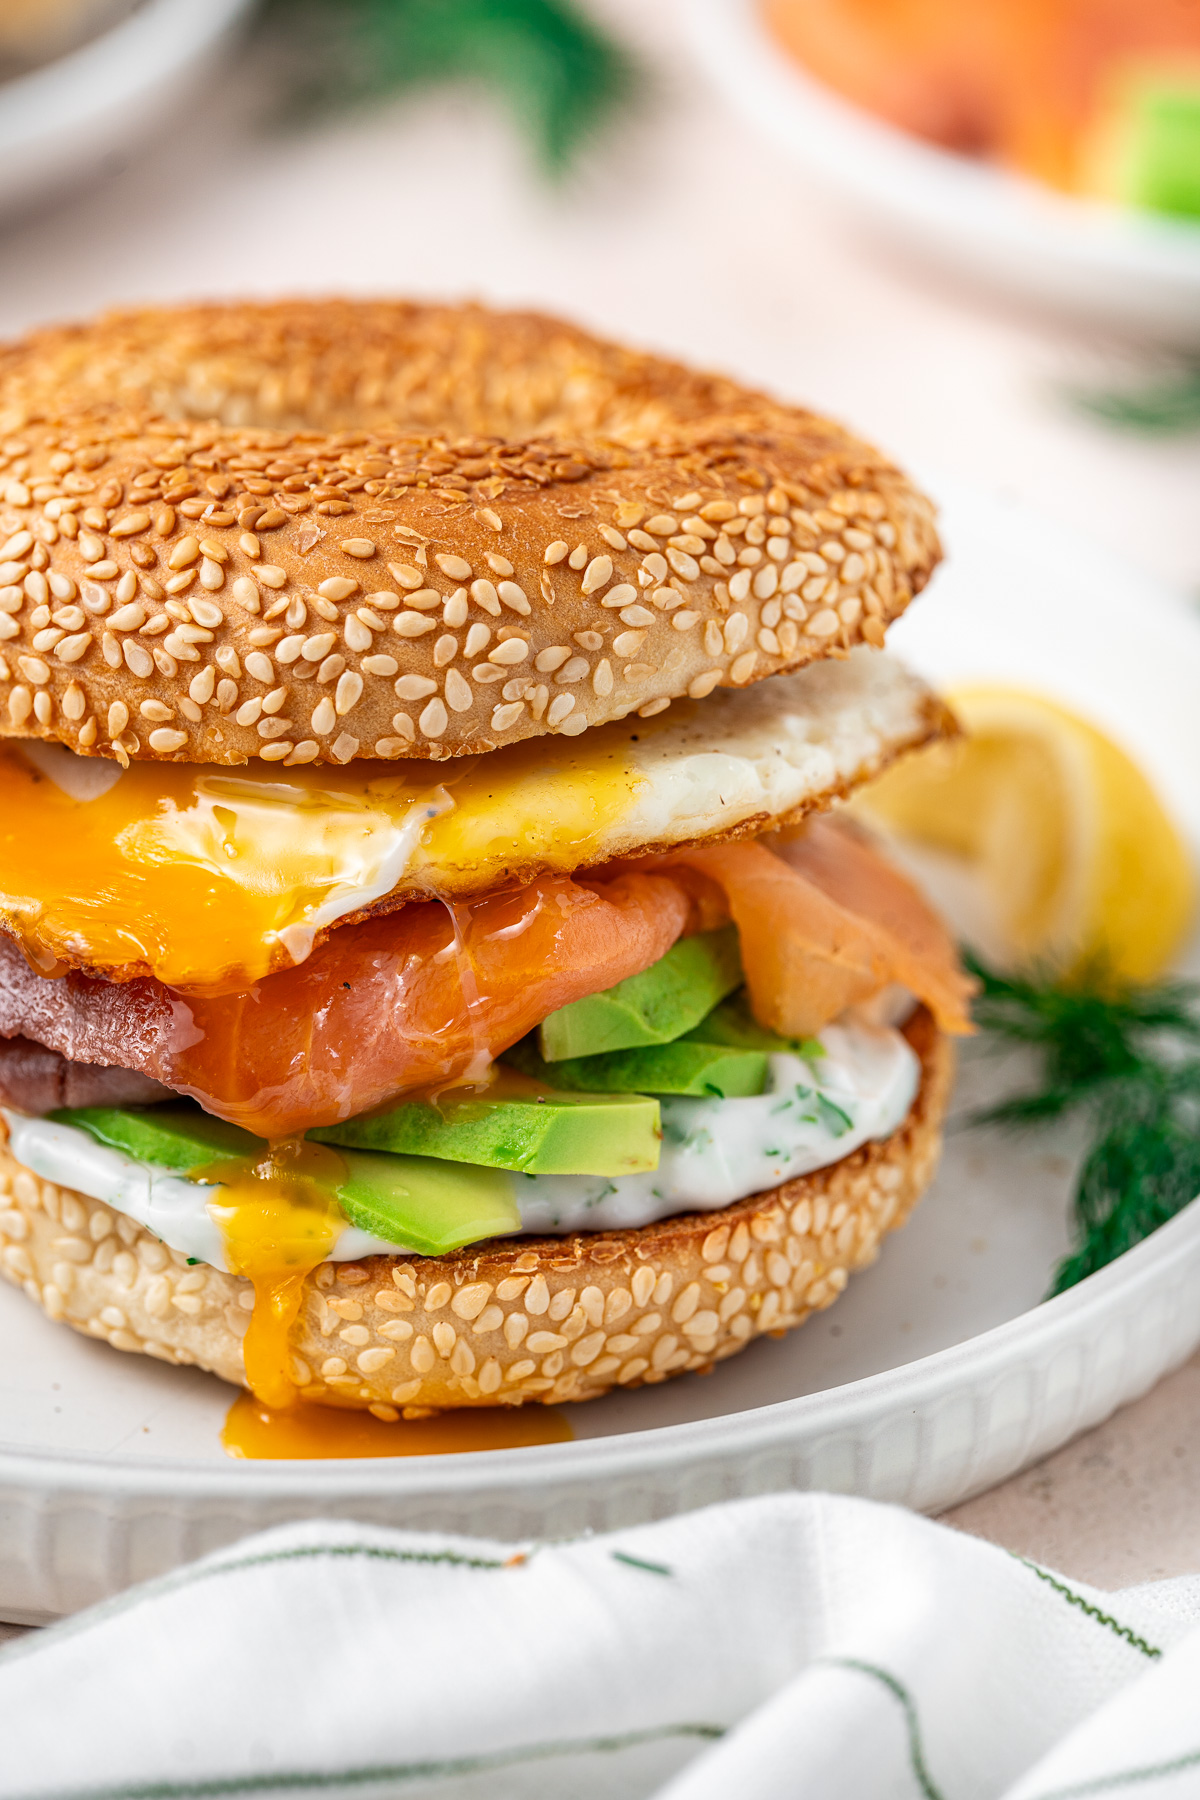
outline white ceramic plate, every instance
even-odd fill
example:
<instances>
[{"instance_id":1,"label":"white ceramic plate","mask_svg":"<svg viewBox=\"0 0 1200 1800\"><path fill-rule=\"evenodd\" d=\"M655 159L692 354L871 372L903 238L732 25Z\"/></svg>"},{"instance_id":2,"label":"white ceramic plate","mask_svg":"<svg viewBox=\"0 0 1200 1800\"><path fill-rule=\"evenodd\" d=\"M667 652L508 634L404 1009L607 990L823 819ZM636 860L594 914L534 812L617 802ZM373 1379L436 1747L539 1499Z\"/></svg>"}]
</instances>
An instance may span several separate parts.
<instances>
[{"instance_id":1,"label":"white ceramic plate","mask_svg":"<svg viewBox=\"0 0 1200 1800\"><path fill-rule=\"evenodd\" d=\"M1200 223L1192 225L1071 197L924 143L855 108L809 77L774 41L761 22L759 0L689 0L684 14L694 48L712 79L756 127L766 132L845 213L951 268L988 283L1135 335L1190 349L1200 344Z\"/></svg>"},{"instance_id":2,"label":"white ceramic plate","mask_svg":"<svg viewBox=\"0 0 1200 1800\"><path fill-rule=\"evenodd\" d=\"M112 158L167 122L215 57L252 0L142 0L128 16L79 48L33 71L0 84L0 211L16 210L59 188L89 181Z\"/></svg>"},{"instance_id":3,"label":"white ceramic plate","mask_svg":"<svg viewBox=\"0 0 1200 1800\"><path fill-rule=\"evenodd\" d=\"M713 1373L566 1409L578 1440L539 1448L359 1463L233 1463L222 1454L218 1435L232 1391L211 1377L124 1355L46 1321L16 1289L0 1290L0 1617L32 1621L77 1607L255 1528L297 1516L329 1513L502 1536L555 1535L649 1518L725 1496L816 1485L938 1510L1002 1479L1141 1392L1200 1343L1200 1203L1110 1268L1045 1306L1038 1303L1066 1243L1071 1142L1016 1143L977 1133L952 1133L940 1178L913 1218L832 1310L780 1342L760 1342ZM943 498L950 562L894 635L896 647L936 681L991 676L1048 688L1127 742L1157 778L1194 842L1200 847L1200 627L1181 602L1033 516L931 475L927 484ZM990 1069L969 1060L956 1105L991 1090Z\"/></svg>"}]
</instances>

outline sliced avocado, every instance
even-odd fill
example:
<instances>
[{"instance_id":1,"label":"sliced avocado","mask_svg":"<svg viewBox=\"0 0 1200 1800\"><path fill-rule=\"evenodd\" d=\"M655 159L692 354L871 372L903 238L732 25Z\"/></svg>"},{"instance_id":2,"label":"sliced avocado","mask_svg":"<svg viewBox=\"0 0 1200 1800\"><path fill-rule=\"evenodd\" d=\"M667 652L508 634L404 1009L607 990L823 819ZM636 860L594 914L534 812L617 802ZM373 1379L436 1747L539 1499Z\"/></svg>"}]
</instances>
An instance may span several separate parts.
<instances>
[{"instance_id":1,"label":"sliced avocado","mask_svg":"<svg viewBox=\"0 0 1200 1800\"><path fill-rule=\"evenodd\" d=\"M520 1216L509 1175L498 1169L470 1167L422 1156L399 1156L350 1150L343 1152L349 1176L336 1190L340 1206L352 1225L423 1255L441 1255L481 1239L510 1234L520 1230Z\"/></svg>"},{"instance_id":2,"label":"sliced avocado","mask_svg":"<svg viewBox=\"0 0 1200 1800\"><path fill-rule=\"evenodd\" d=\"M789 1053L810 1058L823 1055L825 1051L817 1038L796 1039L779 1036L757 1022L750 1009L744 988L713 1008L700 1024L686 1033L683 1041L728 1047L732 1049L761 1051L767 1054Z\"/></svg>"},{"instance_id":3,"label":"sliced avocado","mask_svg":"<svg viewBox=\"0 0 1200 1800\"><path fill-rule=\"evenodd\" d=\"M496 1169L469 1168L420 1156L377 1155L350 1150L341 1153L346 1173L334 1192L349 1222L383 1239L422 1254L438 1255L478 1240L520 1230L520 1216L507 1175ZM146 1109L120 1108L63 1109L50 1115L56 1121L83 1129L99 1142L141 1161L183 1176L211 1168L215 1179L229 1162L259 1161L267 1149L267 1142L207 1114L198 1107L183 1103Z\"/></svg>"},{"instance_id":4,"label":"sliced avocado","mask_svg":"<svg viewBox=\"0 0 1200 1800\"><path fill-rule=\"evenodd\" d=\"M60 1109L48 1115L55 1121L80 1128L104 1145L136 1159L183 1175L231 1160L258 1159L267 1148L264 1140L204 1112L198 1105L185 1103L146 1107Z\"/></svg>"},{"instance_id":5,"label":"sliced avocado","mask_svg":"<svg viewBox=\"0 0 1200 1800\"><path fill-rule=\"evenodd\" d=\"M573 1002L548 1016L539 1029L539 1052L546 1062L556 1063L566 1059L673 1041L698 1024L716 1003L743 981L736 926L679 940L654 966L610 989Z\"/></svg>"},{"instance_id":6,"label":"sliced avocado","mask_svg":"<svg viewBox=\"0 0 1200 1800\"><path fill-rule=\"evenodd\" d=\"M535 1079L556 1083L559 1087L586 1091L732 1097L756 1096L764 1091L767 1066L765 1051L733 1049L683 1038L668 1044L608 1052L546 1064L538 1054L534 1034L505 1053L505 1059ZM699 1040L704 1027L700 1025L692 1036Z\"/></svg>"},{"instance_id":7,"label":"sliced avocado","mask_svg":"<svg viewBox=\"0 0 1200 1800\"><path fill-rule=\"evenodd\" d=\"M307 1135L321 1142L530 1173L582 1173L612 1176L652 1170L658 1166L660 1131L658 1102L640 1094L557 1093L511 1073L484 1096L444 1094L436 1102L408 1101L383 1111L312 1131Z\"/></svg>"},{"instance_id":8,"label":"sliced avocado","mask_svg":"<svg viewBox=\"0 0 1200 1800\"><path fill-rule=\"evenodd\" d=\"M1200 217L1200 80L1182 70L1177 76L1148 76L1126 88L1123 110L1116 127L1121 143L1119 182L1121 198L1139 207L1185 217Z\"/></svg>"}]
</instances>

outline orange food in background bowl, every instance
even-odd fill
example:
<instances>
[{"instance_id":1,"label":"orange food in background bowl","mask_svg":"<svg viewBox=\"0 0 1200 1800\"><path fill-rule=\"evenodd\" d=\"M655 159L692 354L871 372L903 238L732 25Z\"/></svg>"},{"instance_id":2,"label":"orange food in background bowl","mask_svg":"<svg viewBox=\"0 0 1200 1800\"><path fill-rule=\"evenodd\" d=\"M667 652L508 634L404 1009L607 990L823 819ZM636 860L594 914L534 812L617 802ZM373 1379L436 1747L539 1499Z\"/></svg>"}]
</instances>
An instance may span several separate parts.
<instances>
[{"instance_id":1,"label":"orange food in background bowl","mask_svg":"<svg viewBox=\"0 0 1200 1800\"><path fill-rule=\"evenodd\" d=\"M813 75L852 101L898 127L959 153L982 156L1070 192L1101 192L1170 211L1200 211L1200 141L1200 8L1190 0L780 0L764 0L764 15L775 36ZM1153 138L1146 150L1126 143L1129 132ZM1157 104L1165 93L1174 105Z\"/></svg>"}]
</instances>

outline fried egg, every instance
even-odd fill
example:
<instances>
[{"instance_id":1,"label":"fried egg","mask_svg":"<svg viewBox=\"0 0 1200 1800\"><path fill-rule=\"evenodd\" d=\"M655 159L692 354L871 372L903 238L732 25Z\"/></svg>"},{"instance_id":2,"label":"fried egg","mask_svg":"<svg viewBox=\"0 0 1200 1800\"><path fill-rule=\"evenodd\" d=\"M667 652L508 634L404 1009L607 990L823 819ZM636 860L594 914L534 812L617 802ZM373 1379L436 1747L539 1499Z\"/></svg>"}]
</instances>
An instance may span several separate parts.
<instances>
[{"instance_id":1,"label":"fried egg","mask_svg":"<svg viewBox=\"0 0 1200 1800\"><path fill-rule=\"evenodd\" d=\"M405 899L463 900L545 872L564 872L772 825L824 805L943 729L942 705L918 679L881 654L861 647L843 661L824 661L744 690L722 690L649 721L627 718L575 738L545 737L448 763L363 761L287 771L250 763L240 770L182 763L136 762L126 770L38 742L9 742L0 749L0 923L45 974L73 965L120 977L149 973L171 986L196 990L245 987L274 969L304 961L320 934L342 921Z\"/></svg>"}]
</instances>

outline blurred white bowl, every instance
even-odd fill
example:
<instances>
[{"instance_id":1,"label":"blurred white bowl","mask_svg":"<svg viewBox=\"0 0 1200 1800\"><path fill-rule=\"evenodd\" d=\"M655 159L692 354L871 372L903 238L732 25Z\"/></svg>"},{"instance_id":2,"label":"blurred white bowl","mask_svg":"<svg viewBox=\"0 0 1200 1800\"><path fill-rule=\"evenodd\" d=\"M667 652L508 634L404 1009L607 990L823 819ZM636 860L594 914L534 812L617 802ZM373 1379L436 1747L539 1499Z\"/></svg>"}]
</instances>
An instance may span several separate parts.
<instances>
[{"instance_id":1,"label":"blurred white bowl","mask_svg":"<svg viewBox=\"0 0 1200 1800\"><path fill-rule=\"evenodd\" d=\"M694 49L714 81L747 117L787 151L817 186L854 218L962 274L1137 337L1192 350L1200 345L1200 226L1076 199L925 143L861 111L810 78L770 36L756 0L689 0L684 12Z\"/></svg>"},{"instance_id":2,"label":"blurred white bowl","mask_svg":"<svg viewBox=\"0 0 1200 1800\"><path fill-rule=\"evenodd\" d=\"M92 178L107 156L126 150L163 123L211 63L253 0L145 0L127 17L80 48L26 74L0 84L0 213L23 209L53 190Z\"/></svg>"}]
</instances>

